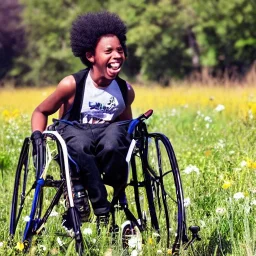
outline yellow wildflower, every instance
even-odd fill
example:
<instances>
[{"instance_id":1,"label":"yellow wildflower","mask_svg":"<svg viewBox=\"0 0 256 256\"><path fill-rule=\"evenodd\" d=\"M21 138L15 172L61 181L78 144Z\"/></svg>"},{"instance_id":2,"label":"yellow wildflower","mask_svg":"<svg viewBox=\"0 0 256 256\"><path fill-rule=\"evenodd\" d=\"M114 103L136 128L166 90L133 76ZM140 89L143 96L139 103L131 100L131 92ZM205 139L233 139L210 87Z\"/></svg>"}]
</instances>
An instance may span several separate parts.
<instances>
[{"instance_id":1,"label":"yellow wildflower","mask_svg":"<svg viewBox=\"0 0 256 256\"><path fill-rule=\"evenodd\" d=\"M205 156L207 157L211 155L211 150L208 150L204 152Z\"/></svg>"},{"instance_id":2,"label":"yellow wildflower","mask_svg":"<svg viewBox=\"0 0 256 256\"><path fill-rule=\"evenodd\" d=\"M250 102L249 101L248 106L254 116L256 113L256 102Z\"/></svg>"},{"instance_id":3,"label":"yellow wildflower","mask_svg":"<svg viewBox=\"0 0 256 256\"><path fill-rule=\"evenodd\" d=\"M256 169L256 162L254 162L251 160L247 160L247 167L249 168Z\"/></svg>"},{"instance_id":4,"label":"yellow wildflower","mask_svg":"<svg viewBox=\"0 0 256 256\"><path fill-rule=\"evenodd\" d=\"M232 181L228 180L224 181L224 182L222 186L222 188L226 190L227 189L232 185Z\"/></svg>"},{"instance_id":5,"label":"yellow wildflower","mask_svg":"<svg viewBox=\"0 0 256 256\"><path fill-rule=\"evenodd\" d=\"M249 194L246 190L246 192L244 192L244 196L247 197L249 196Z\"/></svg>"},{"instance_id":6,"label":"yellow wildflower","mask_svg":"<svg viewBox=\"0 0 256 256\"><path fill-rule=\"evenodd\" d=\"M2 111L2 116L7 119L14 118L18 117L20 115L20 111L17 109L16 109L11 112L10 111L5 109L5 110Z\"/></svg>"},{"instance_id":7,"label":"yellow wildflower","mask_svg":"<svg viewBox=\"0 0 256 256\"><path fill-rule=\"evenodd\" d=\"M172 250L170 249L168 249L167 252L168 255L171 255L172 254Z\"/></svg>"},{"instance_id":8,"label":"yellow wildflower","mask_svg":"<svg viewBox=\"0 0 256 256\"><path fill-rule=\"evenodd\" d=\"M18 242L15 248L19 250L20 251L22 251L24 248L24 244L22 242Z\"/></svg>"},{"instance_id":9,"label":"yellow wildflower","mask_svg":"<svg viewBox=\"0 0 256 256\"><path fill-rule=\"evenodd\" d=\"M148 240L148 244L152 244L151 245L153 244L153 239L150 237Z\"/></svg>"},{"instance_id":10,"label":"yellow wildflower","mask_svg":"<svg viewBox=\"0 0 256 256\"><path fill-rule=\"evenodd\" d=\"M18 117L20 115L20 111L18 109L14 109L16 110L13 110L11 114L13 118L14 117Z\"/></svg>"},{"instance_id":11,"label":"yellow wildflower","mask_svg":"<svg viewBox=\"0 0 256 256\"><path fill-rule=\"evenodd\" d=\"M2 111L2 116L5 118L9 118L10 116L10 112L9 111L5 109L5 110Z\"/></svg>"}]
</instances>

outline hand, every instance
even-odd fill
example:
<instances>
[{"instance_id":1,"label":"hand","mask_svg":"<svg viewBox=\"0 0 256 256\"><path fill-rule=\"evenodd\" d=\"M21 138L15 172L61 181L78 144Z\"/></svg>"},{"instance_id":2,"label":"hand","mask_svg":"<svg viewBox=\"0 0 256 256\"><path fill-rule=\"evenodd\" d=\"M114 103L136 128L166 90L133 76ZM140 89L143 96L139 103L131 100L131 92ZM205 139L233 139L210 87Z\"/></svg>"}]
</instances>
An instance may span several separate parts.
<instances>
[{"instance_id":1,"label":"hand","mask_svg":"<svg viewBox=\"0 0 256 256\"><path fill-rule=\"evenodd\" d=\"M33 132L31 136L32 143L33 147L33 156L37 155L39 150L39 146L42 145L43 141L43 135L41 131L37 130Z\"/></svg>"}]
</instances>

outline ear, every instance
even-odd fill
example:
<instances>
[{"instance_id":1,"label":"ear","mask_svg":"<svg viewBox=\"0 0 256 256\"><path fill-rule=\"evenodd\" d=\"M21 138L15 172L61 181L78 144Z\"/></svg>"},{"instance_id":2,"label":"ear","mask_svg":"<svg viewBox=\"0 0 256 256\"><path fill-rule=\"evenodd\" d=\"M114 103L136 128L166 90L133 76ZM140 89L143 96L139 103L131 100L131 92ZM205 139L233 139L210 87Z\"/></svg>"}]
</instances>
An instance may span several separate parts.
<instances>
[{"instance_id":1,"label":"ear","mask_svg":"<svg viewBox=\"0 0 256 256\"><path fill-rule=\"evenodd\" d=\"M95 59L93 53L91 52L86 52L86 58L93 64Z\"/></svg>"}]
</instances>

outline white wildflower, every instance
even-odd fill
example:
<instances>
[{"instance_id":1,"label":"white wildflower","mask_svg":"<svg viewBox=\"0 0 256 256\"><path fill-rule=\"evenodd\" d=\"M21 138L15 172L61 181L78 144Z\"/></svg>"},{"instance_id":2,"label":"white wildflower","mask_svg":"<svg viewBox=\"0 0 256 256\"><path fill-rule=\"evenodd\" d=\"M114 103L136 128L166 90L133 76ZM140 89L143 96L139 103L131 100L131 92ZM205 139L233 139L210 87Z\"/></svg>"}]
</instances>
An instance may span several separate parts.
<instances>
[{"instance_id":1,"label":"white wildflower","mask_svg":"<svg viewBox=\"0 0 256 256\"><path fill-rule=\"evenodd\" d=\"M177 115L177 111L174 107L171 111L171 115L170 113L171 116L176 116Z\"/></svg>"},{"instance_id":2,"label":"white wildflower","mask_svg":"<svg viewBox=\"0 0 256 256\"><path fill-rule=\"evenodd\" d=\"M164 252L161 250L157 250L157 254L162 254Z\"/></svg>"},{"instance_id":3,"label":"white wildflower","mask_svg":"<svg viewBox=\"0 0 256 256\"><path fill-rule=\"evenodd\" d=\"M240 200L238 199L243 199L245 197L243 192L239 192L235 193L233 197L235 198L233 199Z\"/></svg>"},{"instance_id":4,"label":"white wildflower","mask_svg":"<svg viewBox=\"0 0 256 256\"><path fill-rule=\"evenodd\" d=\"M90 228L86 228L83 230L83 234L87 235L91 235L92 233L92 229Z\"/></svg>"},{"instance_id":5,"label":"white wildflower","mask_svg":"<svg viewBox=\"0 0 256 256\"><path fill-rule=\"evenodd\" d=\"M223 149L225 146L225 144L223 140L221 139L216 143L215 148L216 149Z\"/></svg>"},{"instance_id":6,"label":"white wildflower","mask_svg":"<svg viewBox=\"0 0 256 256\"><path fill-rule=\"evenodd\" d=\"M200 226L202 228L204 228L206 225L205 221L201 220L199 220Z\"/></svg>"},{"instance_id":7,"label":"white wildflower","mask_svg":"<svg viewBox=\"0 0 256 256\"><path fill-rule=\"evenodd\" d=\"M30 221L30 217L28 216L26 216L22 219L26 222L29 222Z\"/></svg>"},{"instance_id":8,"label":"white wildflower","mask_svg":"<svg viewBox=\"0 0 256 256\"><path fill-rule=\"evenodd\" d=\"M0 242L0 247L3 247L4 243L2 242Z\"/></svg>"},{"instance_id":9,"label":"white wildflower","mask_svg":"<svg viewBox=\"0 0 256 256\"><path fill-rule=\"evenodd\" d=\"M184 173L189 174L192 172L194 172L198 174L199 174L199 168L196 166L189 164L191 165L189 165L184 169Z\"/></svg>"},{"instance_id":10,"label":"white wildflower","mask_svg":"<svg viewBox=\"0 0 256 256\"><path fill-rule=\"evenodd\" d=\"M220 180L224 180L224 175L222 174L220 174L219 177Z\"/></svg>"},{"instance_id":11,"label":"white wildflower","mask_svg":"<svg viewBox=\"0 0 256 256\"><path fill-rule=\"evenodd\" d=\"M214 109L216 112L220 112L224 110L225 108L225 106L221 104L217 105L218 106Z\"/></svg>"},{"instance_id":12,"label":"white wildflower","mask_svg":"<svg viewBox=\"0 0 256 256\"><path fill-rule=\"evenodd\" d=\"M51 217L54 217L59 215L57 211L53 210L50 214Z\"/></svg>"},{"instance_id":13,"label":"white wildflower","mask_svg":"<svg viewBox=\"0 0 256 256\"><path fill-rule=\"evenodd\" d=\"M137 244L137 242L138 242L136 237L134 236L132 237L128 240L128 244L130 248L135 248Z\"/></svg>"},{"instance_id":14,"label":"white wildflower","mask_svg":"<svg viewBox=\"0 0 256 256\"><path fill-rule=\"evenodd\" d=\"M44 251L46 251L47 247L46 249L46 246L42 245L38 245L40 246L38 247Z\"/></svg>"},{"instance_id":15,"label":"white wildflower","mask_svg":"<svg viewBox=\"0 0 256 256\"><path fill-rule=\"evenodd\" d=\"M256 188L252 188L252 189L249 190L254 194L256 193Z\"/></svg>"},{"instance_id":16,"label":"white wildflower","mask_svg":"<svg viewBox=\"0 0 256 256\"><path fill-rule=\"evenodd\" d=\"M208 116L207 115L204 119L204 121L211 123L212 121L212 119Z\"/></svg>"},{"instance_id":17,"label":"white wildflower","mask_svg":"<svg viewBox=\"0 0 256 256\"><path fill-rule=\"evenodd\" d=\"M240 167L246 167L247 166L247 162L244 160L240 163Z\"/></svg>"},{"instance_id":18,"label":"white wildflower","mask_svg":"<svg viewBox=\"0 0 256 256\"><path fill-rule=\"evenodd\" d=\"M112 249L110 248L108 248L106 252L105 251L104 256L112 256Z\"/></svg>"},{"instance_id":19,"label":"white wildflower","mask_svg":"<svg viewBox=\"0 0 256 256\"><path fill-rule=\"evenodd\" d=\"M205 127L207 128L205 129L209 129L210 125L209 123L206 123Z\"/></svg>"},{"instance_id":20,"label":"white wildflower","mask_svg":"<svg viewBox=\"0 0 256 256\"><path fill-rule=\"evenodd\" d=\"M138 251L137 250L133 250L131 253L131 256L137 256L138 255Z\"/></svg>"},{"instance_id":21,"label":"white wildflower","mask_svg":"<svg viewBox=\"0 0 256 256\"><path fill-rule=\"evenodd\" d=\"M63 243L59 237L57 237L57 241L60 246L63 246Z\"/></svg>"},{"instance_id":22,"label":"white wildflower","mask_svg":"<svg viewBox=\"0 0 256 256\"><path fill-rule=\"evenodd\" d=\"M197 115L200 117L204 117L204 114L201 113L201 111L197 111Z\"/></svg>"},{"instance_id":23,"label":"white wildflower","mask_svg":"<svg viewBox=\"0 0 256 256\"><path fill-rule=\"evenodd\" d=\"M254 200L256 199L252 200L250 204L252 205L256 205L256 200Z\"/></svg>"},{"instance_id":24,"label":"white wildflower","mask_svg":"<svg viewBox=\"0 0 256 256\"><path fill-rule=\"evenodd\" d=\"M184 206L187 207L191 204L190 198L184 198Z\"/></svg>"},{"instance_id":25,"label":"white wildflower","mask_svg":"<svg viewBox=\"0 0 256 256\"><path fill-rule=\"evenodd\" d=\"M219 207L217 208L216 209L216 213L220 215L223 215L226 211L226 209L224 208Z\"/></svg>"}]
</instances>

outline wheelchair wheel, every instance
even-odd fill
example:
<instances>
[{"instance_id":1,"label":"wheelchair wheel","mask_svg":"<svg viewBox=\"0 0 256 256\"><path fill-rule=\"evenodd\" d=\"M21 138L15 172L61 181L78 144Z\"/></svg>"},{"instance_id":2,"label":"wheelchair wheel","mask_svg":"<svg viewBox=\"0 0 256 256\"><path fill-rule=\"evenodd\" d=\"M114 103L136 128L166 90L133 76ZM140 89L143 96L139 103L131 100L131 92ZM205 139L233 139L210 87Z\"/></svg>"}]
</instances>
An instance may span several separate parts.
<instances>
[{"instance_id":1,"label":"wheelchair wheel","mask_svg":"<svg viewBox=\"0 0 256 256\"><path fill-rule=\"evenodd\" d=\"M29 138L26 138L23 145L20 156L16 172L12 201L11 211L10 218L10 234L13 238L16 234L17 239L24 242L25 240L29 243L31 239L32 235L32 231L29 224L30 222L30 213L33 197L33 191L35 187L36 173L34 165L32 159L32 147L30 143ZM35 210L35 215L40 215L41 211L42 201L42 197L43 196L39 195ZM23 234L26 229L26 231L23 236Z\"/></svg>"},{"instance_id":2,"label":"wheelchair wheel","mask_svg":"<svg viewBox=\"0 0 256 256\"><path fill-rule=\"evenodd\" d=\"M138 227L131 221L127 221L123 223L121 227L121 234L122 244L123 248L127 250L127 249L131 248L131 250L137 249L135 250L137 251L141 251L142 249L142 236L140 231Z\"/></svg>"},{"instance_id":3,"label":"wheelchair wheel","mask_svg":"<svg viewBox=\"0 0 256 256\"><path fill-rule=\"evenodd\" d=\"M40 234L54 207L56 206L58 212L64 212L67 208L63 205L57 205L67 185L67 182L65 178L64 161L63 153L58 143L54 140L46 135L44 142L45 143L40 152L35 164L32 157L32 146L29 137L25 139L21 152L16 172L10 218L10 236L17 241L22 242L24 246L24 250L28 251L32 241L32 237L37 234ZM79 255L82 255L83 245L82 235L80 229L80 220L75 208L68 206L68 211L70 218L70 223L76 246L76 250ZM56 230L60 227L61 223L60 221L55 221L51 219L51 223L49 223L49 230ZM72 190L72 184L70 184L71 188Z\"/></svg>"},{"instance_id":4,"label":"wheelchair wheel","mask_svg":"<svg viewBox=\"0 0 256 256\"><path fill-rule=\"evenodd\" d=\"M164 248L171 249L173 254L179 251L182 242L186 240L186 228L185 211L183 203L183 191L178 166L175 155L170 142L165 135L158 133L150 133L147 137L140 140L137 152L133 157L132 164L133 182L136 206L138 214L138 217L141 221L148 234L150 239L159 244L159 248Z\"/></svg>"}]
</instances>

